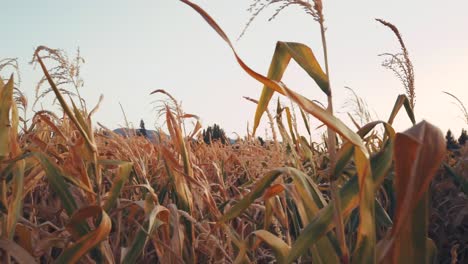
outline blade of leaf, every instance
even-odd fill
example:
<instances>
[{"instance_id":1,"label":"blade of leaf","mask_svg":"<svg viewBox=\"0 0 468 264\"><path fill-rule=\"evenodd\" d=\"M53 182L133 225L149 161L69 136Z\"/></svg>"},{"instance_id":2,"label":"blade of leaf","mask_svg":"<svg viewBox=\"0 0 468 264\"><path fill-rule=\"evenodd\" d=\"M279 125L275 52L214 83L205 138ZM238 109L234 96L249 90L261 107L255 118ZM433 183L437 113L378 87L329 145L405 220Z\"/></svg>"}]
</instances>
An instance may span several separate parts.
<instances>
[{"instance_id":1,"label":"blade of leaf","mask_svg":"<svg viewBox=\"0 0 468 264\"><path fill-rule=\"evenodd\" d=\"M23 199L24 183L25 169L26 163L24 159L14 162L13 173L12 192L9 196L13 198L9 205L8 211L7 222L8 238L13 239L14 234L16 229L16 225L19 218L22 213L23 209ZM18 130L19 122L18 109L16 104L11 104L11 117L10 140L10 152L12 157L19 157L22 153L22 151L18 141Z\"/></svg>"},{"instance_id":2,"label":"blade of leaf","mask_svg":"<svg viewBox=\"0 0 468 264\"><path fill-rule=\"evenodd\" d=\"M10 131L11 127L10 118L10 112L13 102L13 91L14 83L13 76L11 76L8 82L4 85L0 85L0 160L8 156L10 152Z\"/></svg>"},{"instance_id":3,"label":"blade of leaf","mask_svg":"<svg viewBox=\"0 0 468 264\"><path fill-rule=\"evenodd\" d=\"M306 250L320 238L333 228L333 204L328 204L325 208L321 209L311 222L303 230L292 246L287 262L290 263L306 252ZM393 140L389 140L381 152L371 158L371 164L373 173L372 176L375 183L374 188L378 188L379 185L383 180L391 167L393 154ZM358 177L354 176L340 189L340 196L342 204L342 214L345 219L358 205L359 201L358 197L359 191Z\"/></svg>"},{"instance_id":4,"label":"blade of leaf","mask_svg":"<svg viewBox=\"0 0 468 264\"><path fill-rule=\"evenodd\" d=\"M223 215L220 220L222 222L226 222L238 216L254 202L257 198L261 197L264 192L276 179L276 178L282 174L282 171L278 170L274 170L269 172L261 179L257 182L251 192L250 192L225 213Z\"/></svg>"},{"instance_id":5,"label":"blade of leaf","mask_svg":"<svg viewBox=\"0 0 468 264\"><path fill-rule=\"evenodd\" d=\"M19 218L23 212L23 195L24 183L25 163L24 159L16 162L13 172L13 191L11 195L14 198L9 205L8 210L7 222L8 238L13 239L15 232L15 228Z\"/></svg>"},{"instance_id":6,"label":"blade of leaf","mask_svg":"<svg viewBox=\"0 0 468 264\"><path fill-rule=\"evenodd\" d=\"M56 263L76 263L84 255L94 247L100 244L100 242L108 238L109 232L110 234L112 224L110 218L102 208L98 206L87 206L89 207L82 208L73 214L67 227L70 232L80 232L80 228L86 221L86 219L92 217L96 219L100 219L100 222L96 229L83 236L71 246L65 249L61 255L56 259Z\"/></svg>"},{"instance_id":7,"label":"blade of leaf","mask_svg":"<svg viewBox=\"0 0 468 264\"><path fill-rule=\"evenodd\" d=\"M302 109L300 107L300 112L303 119L304 124L309 135L311 135L311 132L309 122L306 115Z\"/></svg>"},{"instance_id":8,"label":"blade of leaf","mask_svg":"<svg viewBox=\"0 0 468 264\"><path fill-rule=\"evenodd\" d=\"M297 145L297 141L296 136L293 129L293 124L291 112L289 107L285 107L286 114L288 125L288 126L293 143Z\"/></svg>"},{"instance_id":9,"label":"blade of leaf","mask_svg":"<svg viewBox=\"0 0 468 264\"><path fill-rule=\"evenodd\" d=\"M269 245L272 249L279 264L280 263L285 263L286 258L289 253L290 248L283 240L276 236L266 230L258 230L253 232L254 236L255 235Z\"/></svg>"},{"instance_id":10,"label":"blade of leaf","mask_svg":"<svg viewBox=\"0 0 468 264\"><path fill-rule=\"evenodd\" d=\"M41 58L37 53L40 49L42 47L39 47L36 52L36 56L39 63L45 75L61 106L67 115L73 123L77 128L85 140L90 151L95 152L96 150L96 146L91 140L88 135L87 131L82 127L80 123L77 119L68 105L54 82L47 69Z\"/></svg>"},{"instance_id":11,"label":"blade of leaf","mask_svg":"<svg viewBox=\"0 0 468 264\"><path fill-rule=\"evenodd\" d=\"M394 224L390 233L379 244L380 252L379 257L379 261L395 262L406 261L412 262L417 261L421 261L426 262L429 255L426 246L425 240L427 236L427 224L428 218L427 214L428 202L427 192L429 185L445 156L446 145L442 132L436 127L426 121L422 121L415 126L402 133L397 134L395 145L395 187L397 195L397 204L395 212Z\"/></svg>"},{"instance_id":12,"label":"blade of leaf","mask_svg":"<svg viewBox=\"0 0 468 264\"><path fill-rule=\"evenodd\" d=\"M57 194L59 196L62 203L63 207L67 213L70 217L77 209L77 206L75 200L70 192L66 182L65 181L63 176L61 170L50 161L48 157L41 153L34 153L34 155L41 163L46 173L47 178L51 187Z\"/></svg>"},{"instance_id":13,"label":"blade of leaf","mask_svg":"<svg viewBox=\"0 0 468 264\"><path fill-rule=\"evenodd\" d=\"M0 240L0 249L1 249L6 252L18 262L16 263L22 264L37 263L34 257L28 252L23 248L14 242L13 241L2 238Z\"/></svg>"},{"instance_id":14,"label":"blade of leaf","mask_svg":"<svg viewBox=\"0 0 468 264\"><path fill-rule=\"evenodd\" d=\"M114 206L118 198L125 183L128 179L131 173L133 167L133 163L129 162L121 162L119 165L119 170L118 174L113 180L112 186L110 190L109 191L109 196L105 203L103 208L107 213Z\"/></svg>"},{"instance_id":15,"label":"blade of leaf","mask_svg":"<svg viewBox=\"0 0 468 264\"><path fill-rule=\"evenodd\" d=\"M130 247L127 251L121 263L124 264L131 264L136 263L137 260L141 253L142 252L147 240L147 233L142 229L140 229L133 240L131 245Z\"/></svg>"},{"instance_id":16,"label":"blade of leaf","mask_svg":"<svg viewBox=\"0 0 468 264\"><path fill-rule=\"evenodd\" d=\"M267 76L270 80L280 81L292 57L316 82L325 94L330 95L329 83L328 78L323 71L310 48L303 44L291 42L278 42L275 49ZM255 132L258 127L261 117L267 108L268 104L271 99L274 92L274 89L265 85L263 88L262 93L260 97L255 116L253 133L255 134Z\"/></svg>"},{"instance_id":17,"label":"blade of leaf","mask_svg":"<svg viewBox=\"0 0 468 264\"><path fill-rule=\"evenodd\" d=\"M413 125L416 124L414 113L411 107L409 100L406 95L402 94L398 96L398 97L393 108L388 121L389 124L393 124L394 119L398 113L402 106L404 106L408 116L410 119Z\"/></svg>"}]
</instances>

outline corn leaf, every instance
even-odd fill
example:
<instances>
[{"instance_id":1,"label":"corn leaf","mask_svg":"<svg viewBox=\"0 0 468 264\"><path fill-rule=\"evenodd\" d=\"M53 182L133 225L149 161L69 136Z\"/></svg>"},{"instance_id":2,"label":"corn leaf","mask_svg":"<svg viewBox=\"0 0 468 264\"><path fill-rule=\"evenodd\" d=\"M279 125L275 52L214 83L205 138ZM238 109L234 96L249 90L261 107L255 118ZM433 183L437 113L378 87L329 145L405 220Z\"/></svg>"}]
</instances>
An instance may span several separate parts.
<instances>
[{"instance_id":1,"label":"corn leaf","mask_svg":"<svg viewBox=\"0 0 468 264\"><path fill-rule=\"evenodd\" d=\"M257 198L261 197L264 192L268 192L270 189L270 185L281 175L288 175L292 177L296 188L301 198L301 205L303 205L305 209L305 214L301 219L307 221L318 214L320 207L325 206L325 201L317 186L311 185L311 183L307 181L307 175L300 171L294 168L279 168L269 172L261 179L257 183L250 193L248 194L223 215L220 221L228 221L238 216L254 202ZM337 255L333 248L333 245L326 238L322 238L317 247L319 254L317 257L327 261L330 263L338 262Z\"/></svg>"},{"instance_id":2,"label":"corn leaf","mask_svg":"<svg viewBox=\"0 0 468 264\"><path fill-rule=\"evenodd\" d=\"M232 226L228 226L222 223L220 224L222 225L224 229L231 240L235 248L237 248L238 252L238 253L233 263L236 264L244 264L252 263L249 258L247 254L247 245L246 241L242 240L239 236L235 230L233 230Z\"/></svg>"},{"instance_id":3,"label":"corn leaf","mask_svg":"<svg viewBox=\"0 0 468 264\"><path fill-rule=\"evenodd\" d=\"M428 263L429 252L426 246L427 226L428 217L427 206L427 191L431 181L438 169L445 155L445 141L441 131L430 123L423 121L402 133L397 134L395 145L395 187L397 195L397 204L396 208L393 228L386 238L379 242L379 261L389 263L398 263L404 261L410 263L419 262Z\"/></svg>"},{"instance_id":4,"label":"corn leaf","mask_svg":"<svg viewBox=\"0 0 468 264\"><path fill-rule=\"evenodd\" d=\"M46 173L47 178L51 187L57 194L59 196L62 203L63 207L70 217L77 209L77 205L74 198L70 192L68 186L63 177L63 173L56 165L52 163L48 157L41 153L34 153L34 155L42 165Z\"/></svg>"},{"instance_id":5,"label":"corn leaf","mask_svg":"<svg viewBox=\"0 0 468 264\"><path fill-rule=\"evenodd\" d=\"M279 263L285 263L287 255L289 254L290 247L282 240L278 237L274 235L266 230L258 230L253 232L256 236L269 245L269 246L273 251L278 262Z\"/></svg>"},{"instance_id":6,"label":"corn leaf","mask_svg":"<svg viewBox=\"0 0 468 264\"><path fill-rule=\"evenodd\" d=\"M13 104L13 93L14 81L12 75L9 80L6 84L0 86L0 159L7 157L10 153L10 131L12 126L10 118L10 114L11 108Z\"/></svg>"},{"instance_id":7,"label":"corn leaf","mask_svg":"<svg viewBox=\"0 0 468 264\"><path fill-rule=\"evenodd\" d=\"M220 220L222 222L226 222L238 216L254 202L257 198L261 197L265 190L270 187L270 186L277 178L279 176L284 172L280 170L274 170L269 172L257 182L251 192L250 192L225 213L223 215Z\"/></svg>"},{"instance_id":8,"label":"corn leaf","mask_svg":"<svg viewBox=\"0 0 468 264\"><path fill-rule=\"evenodd\" d=\"M300 43L286 42L277 42L274 53L267 76L270 80L280 81L292 57L313 79L314 79L325 94L329 95L330 93L328 78L317 61L311 49L305 45ZM254 134L260 122L261 117L266 110L271 99L274 93L274 89L265 85L262 91L257 107L255 115L253 134Z\"/></svg>"},{"instance_id":9,"label":"corn leaf","mask_svg":"<svg viewBox=\"0 0 468 264\"><path fill-rule=\"evenodd\" d=\"M179 125L171 111L167 105L166 107L166 117L167 125L171 138L174 142L174 144L182 157L183 164L184 166L184 170L185 174L191 177L193 176L193 173L190 161L189 154L185 141L183 137L181 129Z\"/></svg>"},{"instance_id":10,"label":"corn leaf","mask_svg":"<svg viewBox=\"0 0 468 264\"><path fill-rule=\"evenodd\" d=\"M294 185L299 195L300 199L295 202L303 204L306 212L306 217L301 217L302 219L303 225L308 225L313 218L319 213L319 210L327 205L326 201L316 184L312 182L306 174L299 170L291 168L284 172L292 177ZM339 263L338 255L342 253L335 251L334 247L330 238L334 240L335 238L332 233L328 233L330 237L323 237L318 240L316 244L311 246L311 250L314 252L312 258L313 257L314 262L331 263Z\"/></svg>"},{"instance_id":11,"label":"corn leaf","mask_svg":"<svg viewBox=\"0 0 468 264\"><path fill-rule=\"evenodd\" d=\"M367 151L365 148L361 139L340 120L327 112L327 111L320 106L288 88L282 83L278 81L270 79L256 72L246 65L243 61L237 54L231 42L225 33L213 19L199 6L187 0L180 0L191 7L201 15L208 23L226 42L230 46L237 61L242 68L252 77L266 86L281 94L286 95L300 106L300 107L320 120L330 127L344 138L356 145L367 157L368 155Z\"/></svg>"},{"instance_id":12,"label":"corn leaf","mask_svg":"<svg viewBox=\"0 0 468 264\"><path fill-rule=\"evenodd\" d=\"M300 111L304 124L309 135L311 135L311 131L310 127L309 122L306 115L302 109L300 109Z\"/></svg>"},{"instance_id":13,"label":"corn leaf","mask_svg":"<svg viewBox=\"0 0 468 264\"><path fill-rule=\"evenodd\" d=\"M28 252L23 248L14 242L14 241L2 238L0 240L0 247L4 252L8 252L8 253L16 262L14 263L24 264L37 263L34 257Z\"/></svg>"},{"instance_id":14,"label":"corn leaf","mask_svg":"<svg viewBox=\"0 0 468 264\"><path fill-rule=\"evenodd\" d=\"M13 173L12 191L11 196L13 199L9 204L7 220L7 226L8 238L13 239L14 234L16 229L17 222L23 211L23 202L24 180L25 169L26 163L24 159L14 162ZM16 104L11 104L11 117L10 140L10 152L12 157L17 157L21 155L21 149L19 145L18 138L18 128L19 122L18 109Z\"/></svg>"},{"instance_id":15,"label":"corn leaf","mask_svg":"<svg viewBox=\"0 0 468 264\"><path fill-rule=\"evenodd\" d=\"M376 218L377 224L378 224L383 227L391 227L393 223L393 222L388 214L382 206L378 200L375 200L375 208Z\"/></svg>"},{"instance_id":16,"label":"corn leaf","mask_svg":"<svg viewBox=\"0 0 468 264\"><path fill-rule=\"evenodd\" d=\"M356 151L354 156L359 182L359 219L358 236L353 256L352 263L375 263L376 256L375 249L376 242L375 231L375 209L374 205L375 193L375 184L372 178L371 166L368 157L364 155L364 153L360 151Z\"/></svg>"},{"instance_id":17,"label":"corn leaf","mask_svg":"<svg viewBox=\"0 0 468 264\"><path fill-rule=\"evenodd\" d=\"M122 263L135 263L142 252L145 246L149 236L150 236L163 224L169 224L169 210L161 205L155 205L149 214L148 221L145 222L142 227L137 233L133 240L131 245L127 250L126 254L123 256ZM142 228L144 227L148 227L147 231ZM148 195L147 198L151 196Z\"/></svg>"},{"instance_id":18,"label":"corn leaf","mask_svg":"<svg viewBox=\"0 0 468 264\"><path fill-rule=\"evenodd\" d=\"M27 227L27 226L20 223L19 222L16 226L15 231L17 239L17 243L28 252L31 254L34 254L34 250L32 240L33 235L33 231Z\"/></svg>"},{"instance_id":19,"label":"corn leaf","mask_svg":"<svg viewBox=\"0 0 468 264\"><path fill-rule=\"evenodd\" d=\"M91 217L96 219L100 219L97 228L82 236L71 246L65 249L63 253L57 258L56 263L75 263L90 250L100 244L100 242L108 238L108 236L111 230L111 220L104 210L98 206L87 206L89 207L82 208L73 214L67 226L67 230L73 234L79 235L81 232L81 226L85 225L87 219Z\"/></svg>"},{"instance_id":20,"label":"corn leaf","mask_svg":"<svg viewBox=\"0 0 468 264\"><path fill-rule=\"evenodd\" d=\"M24 183L25 163L24 159L16 162L13 172L13 188L12 197L14 198L9 205L8 210L7 222L8 238L13 239L17 222L20 216L22 216L23 210L23 195Z\"/></svg>"},{"instance_id":21,"label":"corn leaf","mask_svg":"<svg viewBox=\"0 0 468 264\"><path fill-rule=\"evenodd\" d=\"M287 96L299 105L300 107L320 120L337 133L352 143L356 146L355 159L359 180L359 194L358 199L360 202L360 224L358 230L358 238L354 261L359 262L364 262L375 261L375 244L374 190L368 152L359 136L348 128L344 123L322 108L313 102L289 89L282 83L268 78L256 72L246 65L237 54L232 44L227 36L214 20L201 8L197 5L187 0L181 0L191 7L201 15L209 24L227 43L231 48L239 64L249 75L262 83L271 89Z\"/></svg>"},{"instance_id":22,"label":"corn leaf","mask_svg":"<svg viewBox=\"0 0 468 264\"><path fill-rule=\"evenodd\" d=\"M177 193L177 203L178 207L186 211L186 212L190 212L192 207L193 197L192 199L192 194L190 190L186 180L183 174L179 172L177 168L181 167L175 158L174 158L172 153L164 146L162 149L162 155L166 172L169 178L173 181L176 193Z\"/></svg>"},{"instance_id":23,"label":"corn leaf","mask_svg":"<svg viewBox=\"0 0 468 264\"><path fill-rule=\"evenodd\" d=\"M43 70L44 74L56 96L60 104L64 111L73 123L77 128L84 139L90 152L94 152L96 150L96 146L92 141L88 135L87 129L83 128L83 127L68 105L60 92L60 91L54 82L47 69L44 63L39 55L36 55L37 58L42 70Z\"/></svg>"},{"instance_id":24,"label":"corn leaf","mask_svg":"<svg viewBox=\"0 0 468 264\"><path fill-rule=\"evenodd\" d=\"M60 168L50 161L50 159L46 156L44 154L36 152L32 154L41 164L44 169L47 178L52 189L56 192L59 197L63 207L68 215L71 216L78 210L77 205L73 196L70 192L64 176ZM77 239L88 234L90 229L86 222L83 222L79 225L75 226L76 235L74 239ZM101 253L95 252L99 255Z\"/></svg>"},{"instance_id":25,"label":"corn leaf","mask_svg":"<svg viewBox=\"0 0 468 264\"><path fill-rule=\"evenodd\" d=\"M144 230L140 229L137 233L131 244L130 249L128 249L121 263L124 264L131 264L136 263L137 259L143 250L147 240L147 234Z\"/></svg>"},{"instance_id":26,"label":"corn leaf","mask_svg":"<svg viewBox=\"0 0 468 264\"><path fill-rule=\"evenodd\" d=\"M285 190L285 188L283 184L274 184L266 190L264 195L263 199L266 200L275 196L279 194Z\"/></svg>"},{"instance_id":27,"label":"corn leaf","mask_svg":"<svg viewBox=\"0 0 468 264\"><path fill-rule=\"evenodd\" d=\"M124 185L127 181L131 173L133 167L133 163L129 162L117 161L113 161L113 163L117 163L119 166L119 170L118 174L114 177L111 189L109 191L109 196L105 203L103 208L107 213L114 206L117 200L121 193L122 189ZM100 162L101 165L104 162Z\"/></svg>"},{"instance_id":28,"label":"corn leaf","mask_svg":"<svg viewBox=\"0 0 468 264\"><path fill-rule=\"evenodd\" d=\"M398 97L393 108L388 121L389 124L393 124L394 119L398 113L402 106L404 106L408 116L410 119L413 125L416 124L414 113L412 108L411 107L409 100L407 96L403 94L402 94L398 96Z\"/></svg>"},{"instance_id":29,"label":"corn leaf","mask_svg":"<svg viewBox=\"0 0 468 264\"><path fill-rule=\"evenodd\" d=\"M289 264L305 253L308 248L315 243L323 236L334 227L333 214L333 204L329 204L320 211L303 230L292 246L287 261ZM375 189L379 187L379 183L383 181L391 166L393 153L393 141L391 138L386 144L381 152L371 158L371 163L373 174L373 181L378 184L374 184ZM354 175L339 191L341 201L343 218L346 218L359 204L358 193L359 195L359 185L358 178Z\"/></svg>"}]
</instances>

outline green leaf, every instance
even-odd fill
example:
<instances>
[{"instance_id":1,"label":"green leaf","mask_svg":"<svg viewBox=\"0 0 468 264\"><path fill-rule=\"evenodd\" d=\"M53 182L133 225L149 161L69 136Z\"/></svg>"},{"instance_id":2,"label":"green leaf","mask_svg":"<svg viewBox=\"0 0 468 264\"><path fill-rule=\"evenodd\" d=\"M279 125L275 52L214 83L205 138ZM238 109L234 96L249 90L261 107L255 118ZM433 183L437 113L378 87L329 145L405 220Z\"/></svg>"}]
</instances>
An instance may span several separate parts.
<instances>
[{"instance_id":1,"label":"green leaf","mask_svg":"<svg viewBox=\"0 0 468 264\"><path fill-rule=\"evenodd\" d=\"M292 246L287 261L289 264L306 252L309 247L315 243L329 231L334 227L333 214L333 204L329 204L320 211L303 230ZM393 155L393 141L390 137L390 139L383 148L383 150L371 158L372 173L374 183L381 183L391 167ZM346 218L359 204L359 200L358 196L359 192L359 185L357 176L353 176L339 191L341 201L343 218ZM374 189L378 188L380 184L375 184Z\"/></svg>"},{"instance_id":2,"label":"green leaf","mask_svg":"<svg viewBox=\"0 0 468 264\"><path fill-rule=\"evenodd\" d=\"M17 221L21 215L22 217L23 209L23 195L24 183L25 163L24 159L16 162L13 171L13 191L11 195L13 199L8 207L7 225L8 237L9 239L13 239L16 228Z\"/></svg>"},{"instance_id":3,"label":"green leaf","mask_svg":"<svg viewBox=\"0 0 468 264\"><path fill-rule=\"evenodd\" d=\"M264 192L271 184L279 176L283 173L281 170L274 170L269 172L262 178L257 182L251 192L246 195L223 215L220 220L222 222L226 222L238 216L245 210L258 198L262 196Z\"/></svg>"},{"instance_id":4,"label":"green leaf","mask_svg":"<svg viewBox=\"0 0 468 264\"><path fill-rule=\"evenodd\" d=\"M146 244L147 234L144 230L139 230L136 235L131 245L129 250L125 255L124 259L122 261L123 264L131 264L136 263L136 261L143 249L145 244Z\"/></svg>"},{"instance_id":5,"label":"green leaf","mask_svg":"<svg viewBox=\"0 0 468 264\"><path fill-rule=\"evenodd\" d=\"M414 113L412 108L411 107L409 100L406 95L402 94L400 95L399 95L396 101L389 118L388 122L390 125L393 124L394 119L398 113L402 106L404 106L408 116L414 126L416 123Z\"/></svg>"},{"instance_id":6,"label":"green leaf","mask_svg":"<svg viewBox=\"0 0 468 264\"><path fill-rule=\"evenodd\" d=\"M338 179L343 172L346 166L352 158L354 154L354 147L353 145L349 143L345 143L340 149L337 154L337 159L333 173L333 177L334 176L332 180L334 180Z\"/></svg>"},{"instance_id":7,"label":"green leaf","mask_svg":"<svg viewBox=\"0 0 468 264\"><path fill-rule=\"evenodd\" d=\"M309 122L306 115L304 111L300 108L300 111L304 124L309 135L311 135L311 132Z\"/></svg>"},{"instance_id":8,"label":"green leaf","mask_svg":"<svg viewBox=\"0 0 468 264\"><path fill-rule=\"evenodd\" d=\"M274 235L266 230L258 230L253 232L256 236L269 245L272 249L279 264L280 263L285 263L286 258L289 253L290 247L282 240L278 237Z\"/></svg>"},{"instance_id":9,"label":"green leaf","mask_svg":"<svg viewBox=\"0 0 468 264\"><path fill-rule=\"evenodd\" d=\"M325 199L317 186L308 180L308 176L302 172L294 168L285 167L276 169L269 172L261 179L256 183L252 191L235 204L232 208L225 213L221 219L221 221L228 221L236 217L241 215L243 211L249 207L256 199L261 197L264 192L268 190L273 182L281 175L288 175L292 177L294 185L298 193L300 198L296 199L295 201L298 206L304 206L306 215L302 215L302 220L306 225L310 219L316 216L320 209L326 205ZM318 255L314 258L325 260L329 263L338 263L337 253L328 238L322 238L318 243L316 247Z\"/></svg>"},{"instance_id":10,"label":"green leaf","mask_svg":"<svg viewBox=\"0 0 468 264\"><path fill-rule=\"evenodd\" d=\"M137 259L141 254L145 246L148 239L148 235L152 234L157 228L163 224L168 224L169 214L169 210L163 206L157 205L152 209L149 215L149 220L145 222L141 228L137 233L125 255L123 258L122 263L125 264L136 263ZM143 227L148 227L148 231L144 230Z\"/></svg>"},{"instance_id":11,"label":"green leaf","mask_svg":"<svg viewBox=\"0 0 468 264\"><path fill-rule=\"evenodd\" d=\"M7 225L6 226L8 234L8 238L13 239L16 228L17 221L23 212L23 197L24 183L25 169L26 163L24 159L22 159L17 161L13 161L12 180L12 190L10 195L11 199L8 207ZM19 123L18 108L14 102L11 106L11 124L9 136L10 136L10 155L13 157L19 157L22 151L19 144L18 139L18 127Z\"/></svg>"},{"instance_id":12,"label":"green leaf","mask_svg":"<svg viewBox=\"0 0 468 264\"><path fill-rule=\"evenodd\" d=\"M286 114L288 125L288 126L292 140L294 144L297 144L297 140L294 132L293 125L292 115L289 107L285 107Z\"/></svg>"},{"instance_id":13,"label":"green leaf","mask_svg":"<svg viewBox=\"0 0 468 264\"><path fill-rule=\"evenodd\" d=\"M292 57L312 78L313 78L325 94L330 95L330 91L328 78L317 61L311 49L304 44L291 42L283 42L279 41L277 43L267 76L267 78L276 81L280 81ZM261 117L266 110L271 99L274 93L274 89L265 85L263 88L259 101L255 115L253 134L254 134L260 122Z\"/></svg>"},{"instance_id":14,"label":"green leaf","mask_svg":"<svg viewBox=\"0 0 468 264\"><path fill-rule=\"evenodd\" d=\"M387 228L391 227L393 223L390 217L382 206L378 200L375 200L375 207L376 219L378 224L383 227L387 227Z\"/></svg>"},{"instance_id":15,"label":"green leaf","mask_svg":"<svg viewBox=\"0 0 468 264\"><path fill-rule=\"evenodd\" d=\"M119 170L118 174L113 180L112 186L109 192L109 196L104 205L104 209L107 213L114 206L117 200L121 193L123 187L130 175L133 167L133 163L129 162L117 161L113 161L114 163L117 162L117 165L119 165ZM103 164L102 162L99 163Z\"/></svg>"},{"instance_id":16,"label":"green leaf","mask_svg":"<svg viewBox=\"0 0 468 264\"><path fill-rule=\"evenodd\" d=\"M69 193L69 188L63 177L63 172L53 163L52 163L48 157L41 153L34 153L34 155L39 161L42 165L46 174L47 179L48 179L50 186L57 194L59 196L62 203L63 207L70 217L77 209L77 205L74 198L70 192Z\"/></svg>"}]
</instances>

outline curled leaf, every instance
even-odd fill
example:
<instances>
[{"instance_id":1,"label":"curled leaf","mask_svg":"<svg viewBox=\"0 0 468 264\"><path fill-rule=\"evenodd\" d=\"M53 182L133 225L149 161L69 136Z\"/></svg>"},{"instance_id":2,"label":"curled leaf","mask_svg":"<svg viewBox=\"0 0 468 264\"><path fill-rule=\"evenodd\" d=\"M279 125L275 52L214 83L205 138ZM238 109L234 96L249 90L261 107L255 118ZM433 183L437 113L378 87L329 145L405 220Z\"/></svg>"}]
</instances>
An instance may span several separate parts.
<instances>
[{"instance_id":1,"label":"curled leaf","mask_svg":"<svg viewBox=\"0 0 468 264\"><path fill-rule=\"evenodd\" d=\"M76 263L83 255L96 246L102 241L108 238L112 226L110 218L102 208L98 206L90 206L88 207L82 208L73 214L67 226L67 230L77 236L80 234L80 227L85 223L87 219L91 217L97 220L100 219L97 228L82 236L71 246L65 249L63 253L57 258L56 263Z\"/></svg>"}]
</instances>

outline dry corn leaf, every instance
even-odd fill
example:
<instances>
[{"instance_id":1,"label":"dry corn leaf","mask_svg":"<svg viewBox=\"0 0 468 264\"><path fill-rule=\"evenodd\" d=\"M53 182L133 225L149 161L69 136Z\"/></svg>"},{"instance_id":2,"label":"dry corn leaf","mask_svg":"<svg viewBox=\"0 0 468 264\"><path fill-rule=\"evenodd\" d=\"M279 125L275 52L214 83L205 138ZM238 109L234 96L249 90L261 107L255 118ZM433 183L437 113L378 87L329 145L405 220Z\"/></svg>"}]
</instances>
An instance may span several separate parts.
<instances>
[{"instance_id":1,"label":"dry corn leaf","mask_svg":"<svg viewBox=\"0 0 468 264\"><path fill-rule=\"evenodd\" d=\"M12 75L5 85L1 80L0 87L0 160L9 156L10 154L10 133L12 126L10 118L10 114L13 103L13 95L14 81Z\"/></svg>"},{"instance_id":2,"label":"dry corn leaf","mask_svg":"<svg viewBox=\"0 0 468 264\"><path fill-rule=\"evenodd\" d=\"M37 263L34 257L30 255L30 253L20 246L14 242L13 241L2 238L0 240L0 249L1 249L9 254L17 263L22 264L26 264Z\"/></svg>"},{"instance_id":3,"label":"dry corn leaf","mask_svg":"<svg viewBox=\"0 0 468 264\"><path fill-rule=\"evenodd\" d=\"M427 198L426 193L431 181L438 169L445 155L445 141L440 129L425 121L423 121L402 133L397 134L395 142L395 186L397 194L397 205L395 211L394 224L388 236L380 242L379 262L396 263L403 261L410 263L421 261L427 264L429 253L426 242L427 232Z\"/></svg>"},{"instance_id":4,"label":"dry corn leaf","mask_svg":"<svg viewBox=\"0 0 468 264\"><path fill-rule=\"evenodd\" d=\"M108 239L112 224L110 218L102 208L98 206L87 206L89 207L82 208L76 211L72 216L67 226L67 230L79 238L73 245L65 249L61 255L57 258L56 263L75 263L90 250L100 244L104 240ZM84 235L81 234L81 227L86 224L87 219L91 217L100 221L97 223L97 228Z\"/></svg>"}]
</instances>

